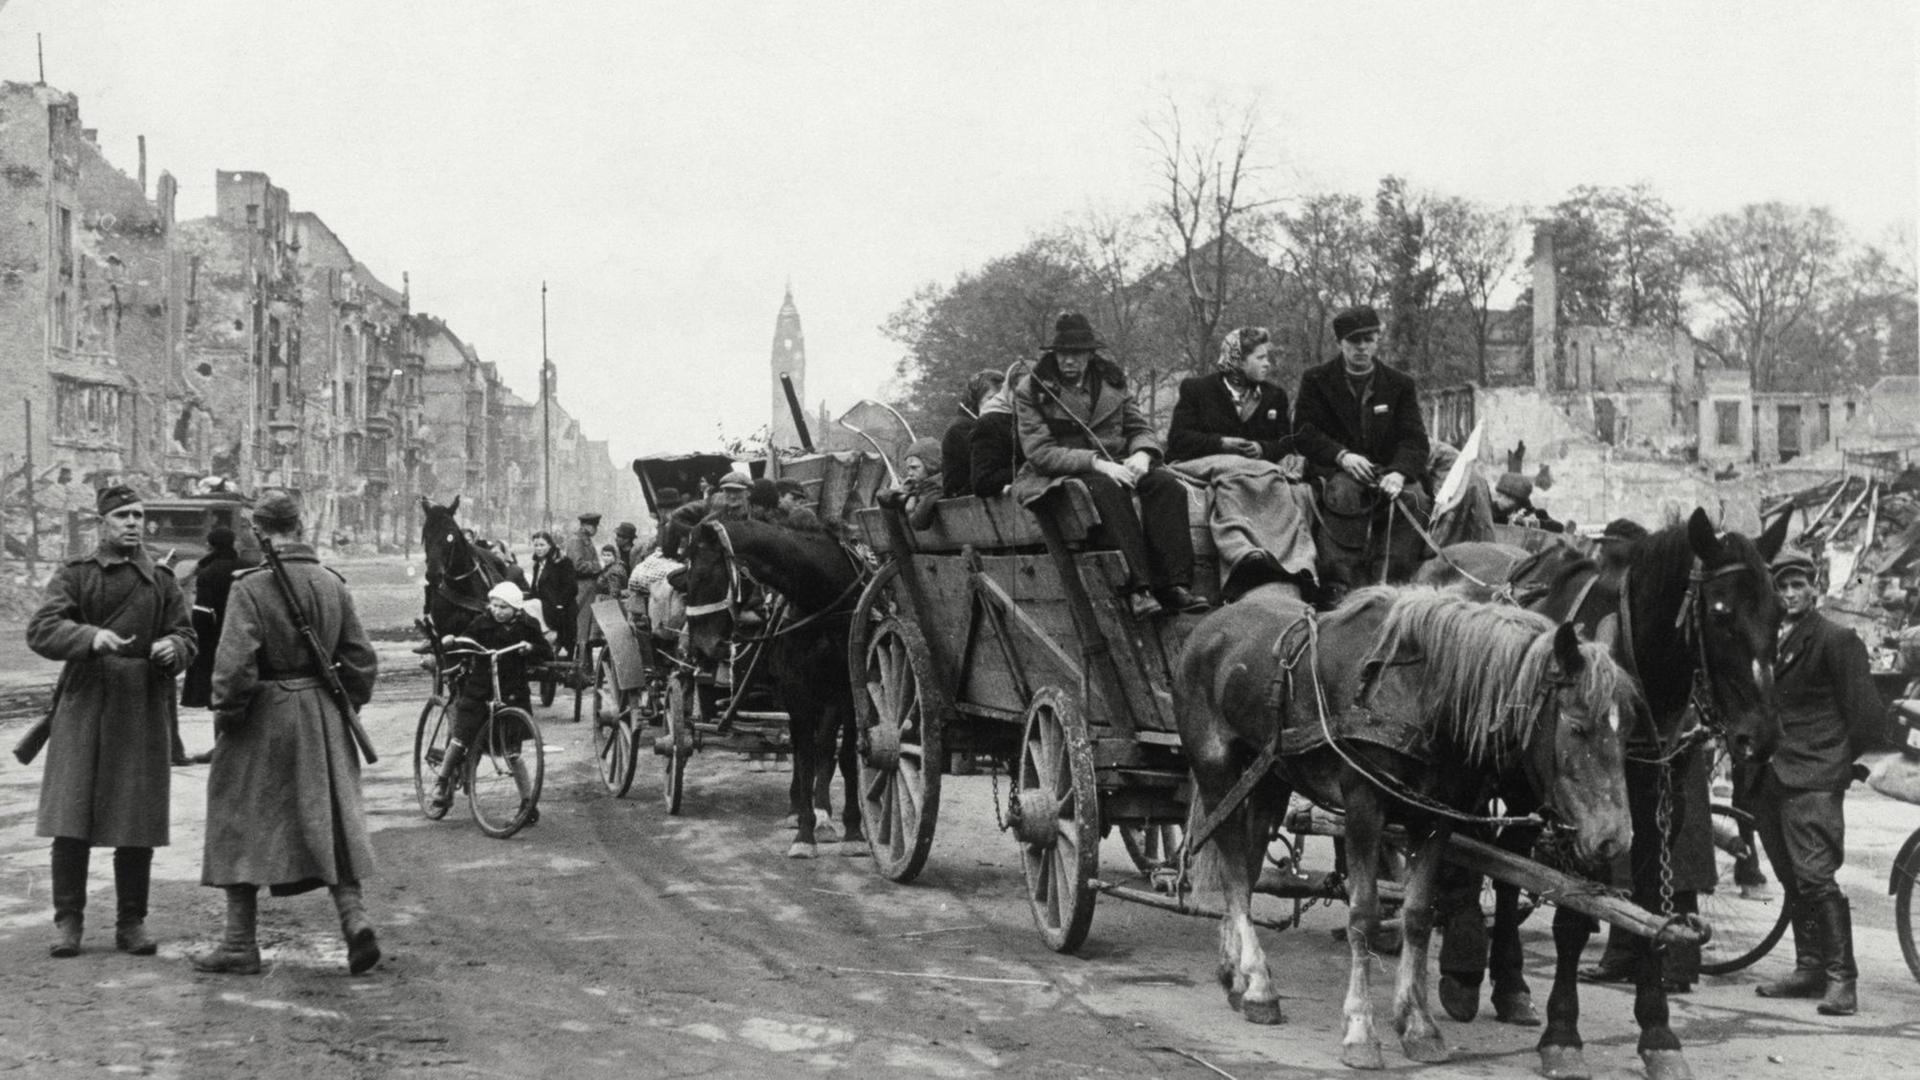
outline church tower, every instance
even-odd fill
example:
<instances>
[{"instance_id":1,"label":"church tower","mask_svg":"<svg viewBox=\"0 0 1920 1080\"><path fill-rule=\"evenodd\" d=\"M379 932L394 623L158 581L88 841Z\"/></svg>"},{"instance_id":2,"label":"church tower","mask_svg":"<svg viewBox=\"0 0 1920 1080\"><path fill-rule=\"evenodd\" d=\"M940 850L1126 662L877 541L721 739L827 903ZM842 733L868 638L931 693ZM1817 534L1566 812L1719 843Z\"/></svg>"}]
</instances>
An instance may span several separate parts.
<instances>
[{"instance_id":1,"label":"church tower","mask_svg":"<svg viewBox=\"0 0 1920 1080\"><path fill-rule=\"evenodd\" d=\"M806 400L804 342L800 319L789 282L777 319L771 353L770 374L772 411L770 445L777 450L800 447L801 442L781 379L782 374L791 376L797 399L804 404Z\"/></svg>"}]
</instances>

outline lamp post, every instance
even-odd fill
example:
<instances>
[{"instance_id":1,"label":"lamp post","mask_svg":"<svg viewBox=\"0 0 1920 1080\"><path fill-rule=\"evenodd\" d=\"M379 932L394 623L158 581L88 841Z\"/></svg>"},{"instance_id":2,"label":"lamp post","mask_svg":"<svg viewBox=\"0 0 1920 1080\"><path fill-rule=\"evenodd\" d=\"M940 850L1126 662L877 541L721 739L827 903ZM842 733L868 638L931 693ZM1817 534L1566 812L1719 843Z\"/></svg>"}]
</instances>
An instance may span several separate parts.
<instances>
[{"instance_id":1,"label":"lamp post","mask_svg":"<svg viewBox=\"0 0 1920 1080\"><path fill-rule=\"evenodd\" d=\"M552 387L551 364L547 354L547 285L543 280L541 290L542 339L541 395L543 424L543 451L542 455L544 511L543 527L551 529L553 521L553 513L551 485L551 410L550 403Z\"/></svg>"}]
</instances>

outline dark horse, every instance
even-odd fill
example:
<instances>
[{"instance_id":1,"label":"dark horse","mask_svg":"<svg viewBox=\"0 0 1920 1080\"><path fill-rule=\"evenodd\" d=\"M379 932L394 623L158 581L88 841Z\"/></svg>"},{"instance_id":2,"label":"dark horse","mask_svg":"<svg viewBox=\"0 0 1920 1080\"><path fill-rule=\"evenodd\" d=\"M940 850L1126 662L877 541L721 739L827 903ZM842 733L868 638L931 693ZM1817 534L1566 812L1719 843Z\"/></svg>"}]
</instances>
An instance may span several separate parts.
<instances>
[{"instance_id":1,"label":"dark horse","mask_svg":"<svg viewBox=\"0 0 1920 1080\"><path fill-rule=\"evenodd\" d=\"M842 854L867 854L856 786L856 753L852 689L845 657L845 640L863 576L836 537L821 529L795 528L756 520L706 520L694 531L686 549L687 638L696 657L721 659L733 627L741 592L740 572L784 597L790 609L784 624L768 628L766 663L789 721L793 763L790 799L799 827L788 856L807 859L816 855L816 801L825 806L836 755L845 786Z\"/></svg>"},{"instance_id":2,"label":"dark horse","mask_svg":"<svg viewBox=\"0 0 1920 1080\"><path fill-rule=\"evenodd\" d=\"M504 564L490 554L478 549L470 542L455 517L461 499L457 494L446 507L431 503L424 497L419 498L423 514L421 541L426 563L425 612L435 628L434 636L456 632L485 608L487 592L506 577Z\"/></svg>"},{"instance_id":3,"label":"dark horse","mask_svg":"<svg viewBox=\"0 0 1920 1080\"><path fill-rule=\"evenodd\" d=\"M1651 911L1666 912L1671 903L1662 896L1662 853L1701 848L1705 791L1687 792L1688 782L1704 788L1700 742L1710 734L1723 738L1736 761L1765 761L1781 734L1772 692L1772 668L1780 610L1766 567L1784 542L1789 515L1783 515L1755 541L1736 533L1717 533L1704 511L1696 509L1688 521L1616 547L1599 563L1557 546L1515 565L1503 587L1528 608L1591 630L1612 621L1615 659L1637 678L1651 723L1630 730L1627 775L1634 834L1631 856L1633 901ZM1579 1031L1578 962L1596 926L1585 917L1562 908L1553 922L1557 969L1539 1049L1542 1074L1561 1080L1588 1076ZM1642 1032L1637 1046L1652 1080L1679 1080L1692 1075L1670 1024L1663 951L1637 935L1632 938L1636 972L1635 1016ZM1495 919L1496 955L1518 956L1518 929L1508 919ZM1660 825L1662 792L1666 791L1668 825L1663 837ZM1684 882L1677 887L1682 903L1692 894ZM1684 858L1669 863L1685 878ZM1698 722L1682 730L1689 714ZM1486 595L1477 584L1468 594Z\"/></svg>"},{"instance_id":4,"label":"dark horse","mask_svg":"<svg viewBox=\"0 0 1920 1080\"><path fill-rule=\"evenodd\" d=\"M1525 787L1572 832L1575 848L1586 858L1609 858L1630 841L1619 718L1635 705L1630 683L1602 645L1581 643L1573 628L1509 605L1482 603L1431 588L1379 586L1355 592L1341 608L1322 618L1277 587L1259 588L1201 620L1182 651L1176 688L1181 738L1196 786L1192 836L1219 822L1198 862L1200 877L1219 881L1225 897L1219 975L1232 1003L1254 1022L1279 1023L1278 997L1249 916L1250 895L1271 830L1293 791L1345 813L1352 967L1346 1000L1342 1061L1357 1068L1384 1068L1370 1001L1370 944L1379 925L1378 865L1387 823L1404 824L1411 850L1405 885L1403 942L1392 1015L1407 1056L1426 1063L1447 1060L1448 1052L1426 1002L1434 877L1449 832L1502 782Z\"/></svg>"}]
</instances>

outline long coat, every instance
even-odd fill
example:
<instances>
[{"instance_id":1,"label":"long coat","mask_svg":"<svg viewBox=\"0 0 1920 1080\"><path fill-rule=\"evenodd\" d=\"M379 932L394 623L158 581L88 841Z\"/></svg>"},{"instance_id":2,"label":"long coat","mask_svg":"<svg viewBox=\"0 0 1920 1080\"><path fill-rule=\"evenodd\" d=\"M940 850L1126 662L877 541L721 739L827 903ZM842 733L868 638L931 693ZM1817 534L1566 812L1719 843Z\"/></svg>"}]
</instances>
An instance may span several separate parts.
<instances>
[{"instance_id":1,"label":"long coat","mask_svg":"<svg viewBox=\"0 0 1920 1080\"><path fill-rule=\"evenodd\" d=\"M1032 503L1066 478L1095 472L1094 464L1104 456L1118 463L1137 451L1146 451L1158 460L1164 450L1119 368L1103 358L1092 359L1078 388L1062 383L1055 357L1049 352L1021 382L1013 395L1015 426L1026 459L1009 490L1022 503Z\"/></svg>"},{"instance_id":2,"label":"long coat","mask_svg":"<svg viewBox=\"0 0 1920 1080\"><path fill-rule=\"evenodd\" d=\"M198 652L186 675L182 689L181 704L191 707L205 707L210 703L212 670L233 575L245 565L236 552L230 549L216 549L200 560L194 574L193 624L198 638Z\"/></svg>"},{"instance_id":3,"label":"long coat","mask_svg":"<svg viewBox=\"0 0 1920 1080\"><path fill-rule=\"evenodd\" d=\"M1223 376L1217 373L1190 377L1182 380L1168 435L1168 456L1171 461L1186 461L1224 452L1224 437L1246 438L1260 444L1260 459L1273 462L1297 451L1288 398L1283 388L1263 382L1254 408L1245 420L1241 419L1238 405Z\"/></svg>"},{"instance_id":4,"label":"long coat","mask_svg":"<svg viewBox=\"0 0 1920 1080\"><path fill-rule=\"evenodd\" d=\"M176 721L175 673L192 662L197 647L187 604L169 568L153 563L144 552L127 559L103 547L93 555L68 560L49 584L46 600L27 626L28 647L45 658L65 661L46 751L36 830L37 836L85 839L101 846L158 847L169 843L170 779L173 728ZM117 654L93 654L93 637L103 627L133 640ZM177 651L174 663L163 666L149 659L152 644L171 638Z\"/></svg>"},{"instance_id":5,"label":"long coat","mask_svg":"<svg viewBox=\"0 0 1920 1080\"><path fill-rule=\"evenodd\" d=\"M203 885L266 885L281 894L371 877L375 865L365 822L357 747L318 676L269 569L259 566L236 575L215 665L213 695L217 737L208 783ZM343 581L304 544L280 544L281 560L319 641L329 654L349 698L359 707L371 697L378 662Z\"/></svg>"},{"instance_id":6,"label":"long coat","mask_svg":"<svg viewBox=\"0 0 1920 1080\"><path fill-rule=\"evenodd\" d=\"M1782 786L1805 790L1844 791L1851 782L1851 765L1860 754L1883 747L1885 708L1870 675L1870 662L1864 645L1855 632L1826 619L1816 610L1803 615L1779 643L1774 686L1782 723L1782 738L1769 766Z\"/></svg>"},{"instance_id":7,"label":"long coat","mask_svg":"<svg viewBox=\"0 0 1920 1080\"><path fill-rule=\"evenodd\" d=\"M532 560L532 570L527 591L530 596L541 601L544 619L549 629L562 634L564 644L570 643L576 585L571 561L555 549L545 558L535 556Z\"/></svg>"},{"instance_id":8,"label":"long coat","mask_svg":"<svg viewBox=\"0 0 1920 1080\"><path fill-rule=\"evenodd\" d=\"M1338 471L1338 458L1343 451L1358 452L1386 472L1399 472L1408 482L1417 482L1426 472L1429 454L1429 439L1413 379L1383 363L1377 363L1363 400L1357 399L1346 375L1343 361L1338 358L1303 372L1296 397L1295 426L1302 452L1321 475Z\"/></svg>"}]
</instances>

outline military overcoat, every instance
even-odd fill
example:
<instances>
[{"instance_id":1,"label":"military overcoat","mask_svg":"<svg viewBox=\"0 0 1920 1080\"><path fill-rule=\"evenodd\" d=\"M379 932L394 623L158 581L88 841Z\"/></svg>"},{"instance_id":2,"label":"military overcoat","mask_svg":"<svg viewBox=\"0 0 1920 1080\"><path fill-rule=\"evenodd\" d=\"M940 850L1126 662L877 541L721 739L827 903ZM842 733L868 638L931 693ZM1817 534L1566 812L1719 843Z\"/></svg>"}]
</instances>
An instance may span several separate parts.
<instances>
[{"instance_id":1,"label":"military overcoat","mask_svg":"<svg viewBox=\"0 0 1920 1080\"><path fill-rule=\"evenodd\" d=\"M267 885L280 894L372 877L374 860L366 827L357 748L301 640L270 569L257 566L235 575L214 668L213 697L217 736L209 777L203 884L215 886L242 884ZM321 563L307 544L283 543L277 548L302 607L356 708L371 699L378 661L342 578Z\"/></svg>"},{"instance_id":2,"label":"military overcoat","mask_svg":"<svg viewBox=\"0 0 1920 1080\"><path fill-rule=\"evenodd\" d=\"M169 568L154 563L142 552L130 558L102 547L92 555L68 560L49 584L46 600L27 625L28 647L45 658L65 661L46 751L36 830L38 836L79 838L101 846L158 847L169 843L171 745L177 707L174 675L194 660L195 642L188 605ZM113 630L132 642L114 654L94 654L92 644L99 629ZM175 641L176 658L163 666L151 660L151 646L161 638Z\"/></svg>"}]
</instances>

